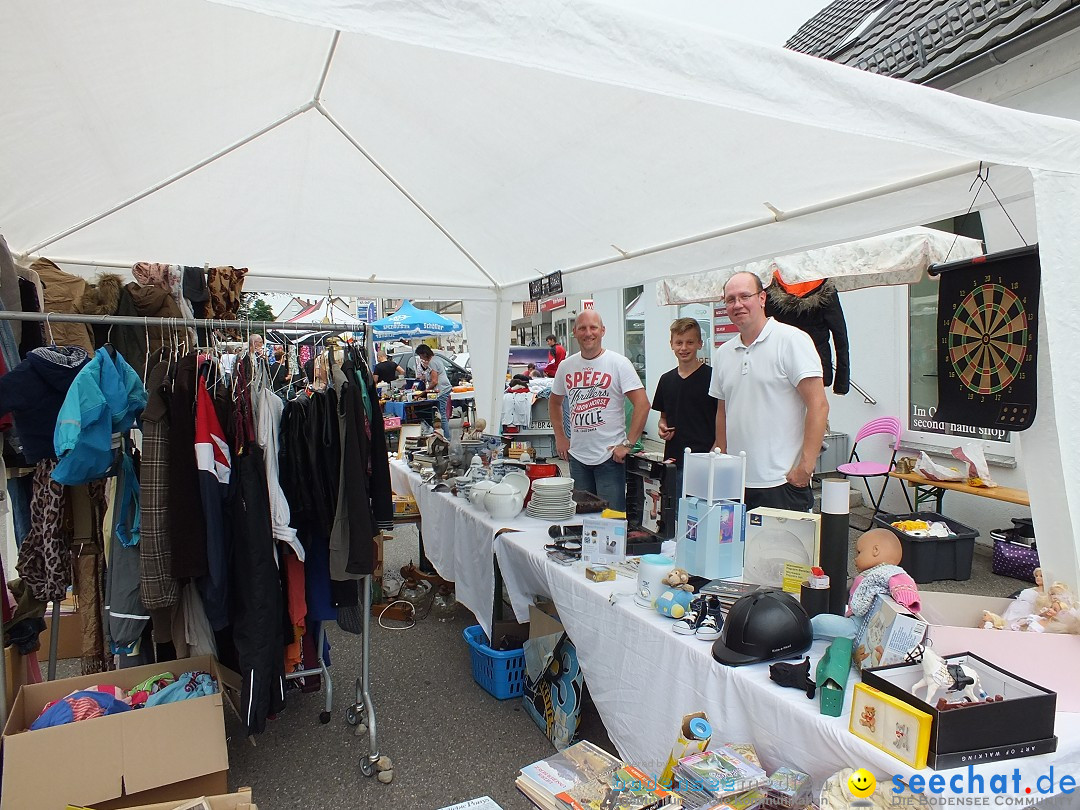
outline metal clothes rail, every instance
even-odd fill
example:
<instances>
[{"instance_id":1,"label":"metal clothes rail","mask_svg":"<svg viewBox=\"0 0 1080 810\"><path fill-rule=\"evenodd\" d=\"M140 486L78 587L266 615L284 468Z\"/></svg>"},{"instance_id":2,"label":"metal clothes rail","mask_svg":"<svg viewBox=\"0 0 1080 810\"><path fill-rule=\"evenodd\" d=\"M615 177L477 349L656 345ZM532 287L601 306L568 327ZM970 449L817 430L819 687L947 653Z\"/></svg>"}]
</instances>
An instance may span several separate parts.
<instances>
[{"instance_id":1,"label":"metal clothes rail","mask_svg":"<svg viewBox=\"0 0 1080 810\"><path fill-rule=\"evenodd\" d=\"M316 331L346 333L361 333L366 355L370 331L365 324L309 323L287 323L230 319L211 319L152 317L4 311L0 311L0 321L94 324L112 326L157 327L221 329L239 329L246 333L272 329L282 332ZM369 741L369 753L359 759L359 769L364 776L371 777L376 773L376 764L381 756L379 751L375 710L371 696L370 661L370 625L373 573L362 577L362 674L356 681L355 702L346 708L346 719L351 725L366 724ZM319 634L319 668L290 674L295 678L317 673L323 676L326 692L326 710L319 716L322 722L328 722L332 698L332 685L324 657L325 628ZM60 603L54 601L48 679L55 679L59 635ZM0 698L0 728L6 721L6 702ZM0 654L0 684L6 684L4 657Z\"/></svg>"}]
</instances>

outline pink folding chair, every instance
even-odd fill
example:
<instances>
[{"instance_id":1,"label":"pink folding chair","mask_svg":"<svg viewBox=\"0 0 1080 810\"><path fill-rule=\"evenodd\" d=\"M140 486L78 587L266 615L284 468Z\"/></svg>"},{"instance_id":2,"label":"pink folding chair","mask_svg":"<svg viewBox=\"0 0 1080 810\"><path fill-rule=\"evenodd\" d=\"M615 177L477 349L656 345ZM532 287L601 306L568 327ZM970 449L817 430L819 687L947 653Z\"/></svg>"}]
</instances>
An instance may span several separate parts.
<instances>
[{"instance_id":1,"label":"pink folding chair","mask_svg":"<svg viewBox=\"0 0 1080 810\"><path fill-rule=\"evenodd\" d=\"M889 474L895 467L895 459L901 436L901 427L899 419L892 417L880 417L865 424L857 433L848 462L838 466L836 470L846 477L862 477L874 509L869 526L864 530L868 530L874 526L873 518L881 511L880 505L890 480ZM887 464L876 461L863 461L858 454L858 446L861 441L876 435L891 435L893 439L892 456ZM876 500L873 496L869 479L883 476L884 480Z\"/></svg>"}]
</instances>

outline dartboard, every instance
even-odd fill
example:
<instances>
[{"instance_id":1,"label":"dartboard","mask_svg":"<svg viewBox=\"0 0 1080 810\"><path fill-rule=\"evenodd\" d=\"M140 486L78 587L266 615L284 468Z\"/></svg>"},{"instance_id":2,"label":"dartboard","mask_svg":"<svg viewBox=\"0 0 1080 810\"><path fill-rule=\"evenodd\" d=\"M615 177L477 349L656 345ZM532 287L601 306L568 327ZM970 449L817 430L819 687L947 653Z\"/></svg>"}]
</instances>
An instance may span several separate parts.
<instances>
[{"instance_id":1,"label":"dartboard","mask_svg":"<svg viewBox=\"0 0 1080 810\"><path fill-rule=\"evenodd\" d=\"M1005 431L1024 430L1032 424L1036 410L1036 370L1040 274L1037 248L1025 248L943 266L939 271L938 328L938 403L935 420L948 425L959 435L983 436L1000 440Z\"/></svg>"},{"instance_id":2,"label":"dartboard","mask_svg":"<svg viewBox=\"0 0 1080 810\"><path fill-rule=\"evenodd\" d=\"M1029 334L1029 321L1026 309L1020 298L1012 291L997 283L990 282L979 285L964 298L951 319L948 337L948 352L951 365L961 383L971 391L979 395L996 394L1010 387L1022 371L1027 353Z\"/></svg>"}]
</instances>

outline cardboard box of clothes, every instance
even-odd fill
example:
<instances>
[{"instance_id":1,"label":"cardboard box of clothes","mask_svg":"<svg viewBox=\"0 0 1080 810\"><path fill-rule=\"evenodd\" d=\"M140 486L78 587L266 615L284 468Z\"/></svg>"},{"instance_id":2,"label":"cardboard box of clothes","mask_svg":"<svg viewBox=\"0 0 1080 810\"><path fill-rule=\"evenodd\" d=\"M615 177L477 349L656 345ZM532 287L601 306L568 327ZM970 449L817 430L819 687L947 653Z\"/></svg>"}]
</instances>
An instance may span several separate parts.
<instances>
[{"instance_id":1,"label":"cardboard box of clothes","mask_svg":"<svg viewBox=\"0 0 1080 810\"><path fill-rule=\"evenodd\" d=\"M920 617L930 625L928 633L937 651L965 650L1008 667L1009 671L1022 678L1038 683L1057 693L1057 710L1064 712L1080 712L1080 689L1076 689L1076 674L1080 669L1080 635L984 629L983 610L1002 615L1013 599L942 592L920 591Z\"/></svg>"},{"instance_id":2,"label":"cardboard box of clothes","mask_svg":"<svg viewBox=\"0 0 1080 810\"><path fill-rule=\"evenodd\" d=\"M127 810L176 810L180 807L187 807L189 803L197 799L201 799L209 810L257 810L257 805L253 802L251 787L242 787L237 792L228 794L208 796L200 796L181 801L174 800L149 804L140 804ZM72 807L68 810L83 810L83 808ZM96 810L96 808L88 808L85 810Z\"/></svg>"},{"instance_id":3,"label":"cardboard box of clothes","mask_svg":"<svg viewBox=\"0 0 1080 810\"><path fill-rule=\"evenodd\" d=\"M192 671L210 671L222 688L235 683L237 676L221 667L212 656L205 656L23 686L17 695L3 733L3 781L0 802L4 808L32 807L38 810L64 810L70 804L100 808L126 808L154 802L226 793L228 762L224 724L223 692L84 720L32 731L28 730L48 704L95 685L110 685L126 690L167 670L177 676Z\"/></svg>"}]
</instances>

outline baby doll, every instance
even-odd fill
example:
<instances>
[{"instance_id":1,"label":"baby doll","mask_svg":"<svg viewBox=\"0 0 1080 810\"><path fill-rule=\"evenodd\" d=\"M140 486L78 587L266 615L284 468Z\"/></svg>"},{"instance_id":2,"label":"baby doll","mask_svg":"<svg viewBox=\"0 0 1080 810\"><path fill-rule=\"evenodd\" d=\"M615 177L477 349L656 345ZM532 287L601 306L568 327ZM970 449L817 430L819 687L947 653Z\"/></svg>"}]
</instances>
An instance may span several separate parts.
<instances>
[{"instance_id":1,"label":"baby doll","mask_svg":"<svg viewBox=\"0 0 1080 810\"><path fill-rule=\"evenodd\" d=\"M841 617L830 614L820 614L812 618L815 639L834 639L840 637L854 638L863 619L873 604L876 595L889 595L899 604L916 613L920 608L918 589L912 578L899 566L902 556L902 547L896 535L887 529L872 529L861 536L856 544L855 566L858 573L851 586L847 616Z\"/></svg>"},{"instance_id":2,"label":"baby doll","mask_svg":"<svg viewBox=\"0 0 1080 810\"><path fill-rule=\"evenodd\" d=\"M985 629L993 629L1002 630L1006 629L1006 622L1001 616L990 611L983 610L979 626Z\"/></svg>"}]
</instances>

